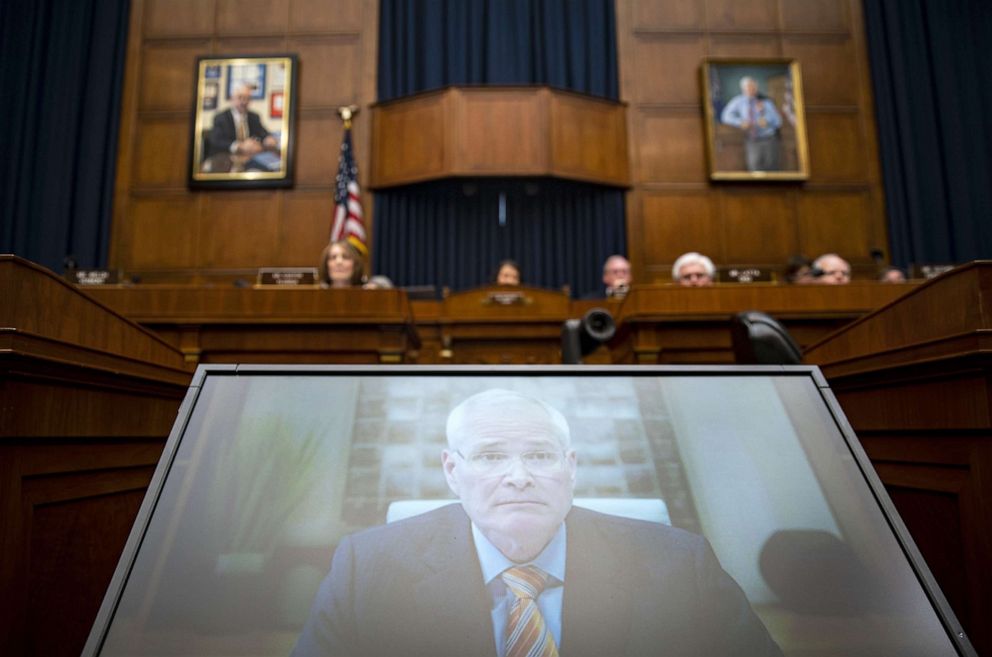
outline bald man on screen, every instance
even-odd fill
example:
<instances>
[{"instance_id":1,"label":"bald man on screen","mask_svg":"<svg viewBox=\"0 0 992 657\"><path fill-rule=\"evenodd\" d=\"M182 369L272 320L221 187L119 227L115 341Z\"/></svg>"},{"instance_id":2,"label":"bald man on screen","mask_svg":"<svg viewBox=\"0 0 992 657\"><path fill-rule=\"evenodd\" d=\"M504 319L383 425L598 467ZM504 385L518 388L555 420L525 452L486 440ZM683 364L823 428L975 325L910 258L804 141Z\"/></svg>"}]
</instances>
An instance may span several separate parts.
<instances>
[{"instance_id":1,"label":"bald man on screen","mask_svg":"<svg viewBox=\"0 0 992 657\"><path fill-rule=\"evenodd\" d=\"M410 655L516 657L520 655L658 656L687 655L760 657L782 655L735 582L721 567L705 538L664 525L606 515L572 506L577 459L564 416L546 403L512 391L492 389L470 397L452 411L447 422L447 446L441 458L446 481L460 501L412 518L350 535L341 541L293 654L298 657Z\"/></svg>"}]
</instances>

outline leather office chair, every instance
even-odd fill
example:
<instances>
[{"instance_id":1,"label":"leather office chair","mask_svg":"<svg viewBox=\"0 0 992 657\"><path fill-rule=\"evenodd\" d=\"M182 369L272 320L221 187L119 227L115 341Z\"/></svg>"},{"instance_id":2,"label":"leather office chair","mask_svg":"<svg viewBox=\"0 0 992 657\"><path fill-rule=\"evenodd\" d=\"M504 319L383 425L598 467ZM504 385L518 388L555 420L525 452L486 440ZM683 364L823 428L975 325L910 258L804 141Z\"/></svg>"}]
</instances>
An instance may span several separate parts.
<instances>
[{"instance_id":1,"label":"leather office chair","mask_svg":"<svg viewBox=\"0 0 992 657\"><path fill-rule=\"evenodd\" d=\"M759 311L745 311L735 315L731 322L731 333L735 362L739 364L762 364L785 365L801 364L802 358L801 349L784 327L771 316Z\"/></svg>"},{"instance_id":2,"label":"leather office chair","mask_svg":"<svg viewBox=\"0 0 992 657\"><path fill-rule=\"evenodd\" d=\"M884 590L864 565L849 545L833 534L822 530L790 529L777 531L771 535L762 548L759 558L760 572L771 590L777 595L782 605L799 613L834 616L854 616L866 613L878 607L884 608L886 603L878 597L878 592Z\"/></svg>"}]
</instances>

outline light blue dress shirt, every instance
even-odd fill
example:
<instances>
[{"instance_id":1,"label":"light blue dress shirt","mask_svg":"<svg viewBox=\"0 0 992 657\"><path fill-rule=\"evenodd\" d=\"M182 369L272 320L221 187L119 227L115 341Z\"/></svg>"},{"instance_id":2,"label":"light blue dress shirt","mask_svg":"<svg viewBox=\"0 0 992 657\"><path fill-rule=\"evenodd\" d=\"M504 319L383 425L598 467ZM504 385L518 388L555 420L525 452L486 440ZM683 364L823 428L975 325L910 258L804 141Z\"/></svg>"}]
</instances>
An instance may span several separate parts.
<instances>
[{"instance_id":1,"label":"light blue dress shirt","mask_svg":"<svg viewBox=\"0 0 992 657\"><path fill-rule=\"evenodd\" d=\"M538 597L537 604L547 626L550 630L557 646L561 646L562 607L566 557L566 534L564 522L559 528L549 543L535 559L525 564L515 563L502 554L483 534L473 522L472 533L484 581L491 598L491 611L497 657L505 657L505 634L510 608L515 597L499 576L507 569L515 566L534 565L550 575L546 587Z\"/></svg>"},{"instance_id":2,"label":"light blue dress shirt","mask_svg":"<svg viewBox=\"0 0 992 657\"><path fill-rule=\"evenodd\" d=\"M752 123L753 138L764 139L772 137L781 126L782 121L771 99L766 98L759 101L762 109L758 109L759 99L749 97L743 93L734 97L724 108L721 114L721 123L740 127L746 120ZM763 128L756 124L759 119L765 119L766 124Z\"/></svg>"}]
</instances>

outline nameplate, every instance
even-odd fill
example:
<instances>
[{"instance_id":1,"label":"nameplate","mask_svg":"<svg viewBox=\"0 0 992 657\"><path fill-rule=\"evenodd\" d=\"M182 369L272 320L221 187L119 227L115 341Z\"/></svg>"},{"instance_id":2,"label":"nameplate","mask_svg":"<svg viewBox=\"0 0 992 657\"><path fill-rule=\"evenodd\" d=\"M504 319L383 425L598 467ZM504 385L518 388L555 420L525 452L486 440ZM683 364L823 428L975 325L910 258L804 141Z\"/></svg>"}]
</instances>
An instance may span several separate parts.
<instances>
[{"instance_id":1,"label":"nameplate","mask_svg":"<svg viewBox=\"0 0 992 657\"><path fill-rule=\"evenodd\" d=\"M114 270L92 269L77 269L70 272L70 280L75 283L82 286L93 286L115 284L118 282L118 272Z\"/></svg>"},{"instance_id":2,"label":"nameplate","mask_svg":"<svg viewBox=\"0 0 992 657\"><path fill-rule=\"evenodd\" d=\"M941 265L917 265L918 277L928 280L932 279L953 269L957 265L949 264L945 264Z\"/></svg>"},{"instance_id":3,"label":"nameplate","mask_svg":"<svg viewBox=\"0 0 992 657\"><path fill-rule=\"evenodd\" d=\"M284 268L259 268L257 275L256 286L317 286L317 269L313 267L301 267L295 268L288 267Z\"/></svg>"},{"instance_id":4,"label":"nameplate","mask_svg":"<svg viewBox=\"0 0 992 657\"><path fill-rule=\"evenodd\" d=\"M506 292L490 292L484 301L484 305L502 305L506 306L515 305L527 305L533 302L520 291L508 291Z\"/></svg>"},{"instance_id":5,"label":"nameplate","mask_svg":"<svg viewBox=\"0 0 992 657\"><path fill-rule=\"evenodd\" d=\"M720 275L721 282L732 283L772 282L772 275L770 271L752 267L750 268L732 268L721 270Z\"/></svg>"}]
</instances>

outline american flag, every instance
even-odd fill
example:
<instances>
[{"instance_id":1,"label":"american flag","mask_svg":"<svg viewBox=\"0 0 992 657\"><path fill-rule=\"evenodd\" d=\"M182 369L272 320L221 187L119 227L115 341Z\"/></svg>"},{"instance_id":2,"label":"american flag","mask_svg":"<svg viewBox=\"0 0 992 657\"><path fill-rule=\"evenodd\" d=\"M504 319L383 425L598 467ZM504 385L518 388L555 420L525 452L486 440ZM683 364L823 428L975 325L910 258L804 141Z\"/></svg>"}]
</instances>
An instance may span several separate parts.
<instances>
[{"instance_id":1,"label":"american flag","mask_svg":"<svg viewBox=\"0 0 992 657\"><path fill-rule=\"evenodd\" d=\"M338 174L336 178L335 207L334 219L330 237L331 242L347 240L364 255L368 255L367 239L363 218L358 181L358 169L354 159L350 126L346 125L340 151Z\"/></svg>"}]
</instances>

